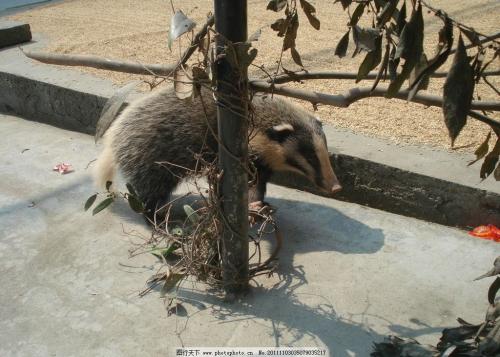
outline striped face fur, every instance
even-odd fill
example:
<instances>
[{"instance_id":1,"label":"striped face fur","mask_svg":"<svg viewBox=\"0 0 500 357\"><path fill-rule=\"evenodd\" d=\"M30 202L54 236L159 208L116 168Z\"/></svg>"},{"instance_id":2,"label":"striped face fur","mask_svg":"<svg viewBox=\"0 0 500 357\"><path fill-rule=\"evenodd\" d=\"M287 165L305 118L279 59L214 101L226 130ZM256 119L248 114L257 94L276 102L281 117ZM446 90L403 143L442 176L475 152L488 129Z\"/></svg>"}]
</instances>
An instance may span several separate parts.
<instances>
[{"instance_id":1,"label":"striped face fur","mask_svg":"<svg viewBox=\"0 0 500 357\"><path fill-rule=\"evenodd\" d=\"M305 121L299 121L291 123L285 122L267 129L264 134L256 137L251 144L258 149L263 160L273 171L283 171L294 172L304 176L325 194L331 195L343 189L335 174L331 165L327 148L326 138L320 121L314 118L310 118Z\"/></svg>"}]
</instances>

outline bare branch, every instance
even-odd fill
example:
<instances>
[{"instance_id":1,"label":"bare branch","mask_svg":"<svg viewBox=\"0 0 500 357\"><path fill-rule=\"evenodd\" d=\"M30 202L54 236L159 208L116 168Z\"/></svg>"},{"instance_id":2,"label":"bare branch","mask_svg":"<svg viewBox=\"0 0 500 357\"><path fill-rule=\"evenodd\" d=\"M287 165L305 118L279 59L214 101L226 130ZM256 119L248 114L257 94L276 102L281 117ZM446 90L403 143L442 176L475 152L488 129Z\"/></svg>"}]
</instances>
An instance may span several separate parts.
<instances>
[{"instance_id":1,"label":"bare branch","mask_svg":"<svg viewBox=\"0 0 500 357\"><path fill-rule=\"evenodd\" d=\"M500 122L494 119L488 117L480 113L474 111L470 111L469 114L469 116L480 121L489 125L493 128L500 129Z\"/></svg>"},{"instance_id":2,"label":"bare branch","mask_svg":"<svg viewBox=\"0 0 500 357\"><path fill-rule=\"evenodd\" d=\"M346 107L359 100L371 97L385 97L388 88L378 87L372 91L371 88L352 88L344 94L336 95L287 87L282 85L273 85L263 81L251 81L250 84L252 89L256 91L276 94L303 100L310 101L313 105L318 104L332 105L338 107ZM442 107L443 100L439 96L423 94L419 93L413 97L412 102L414 102L428 106L433 106ZM500 111L500 102L472 101L471 109ZM408 96L408 90L403 90L394 95L395 99L407 100ZM500 124L496 122L492 123L500 128Z\"/></svg>"},{"instance_id":3,"label":"bare branch","mask_svg":"<svg viewBox=\"0 0 500 357\"><path fill-rule=\"evenodd\" d=\"M98 69L135 74L150 75L153 73L165 76L170 75L175 69L178 64L164 65L148 64L144 65L139 63L127 61L119 61L101 57L89 55L71 55L63 54L47 53L36 51L22 51L28 57L43 63L70 66L80 66L97 68Z\"/></svg>"},{"instance_id":4,"label":"bare branch","mask_svg":"<svg viewBox=\"0 0 500 357\"><path fill-rule=\"evenodd\" d=\"M209 27L213 26L214 22L213 16L210 16L203 27L194 37L190 45L185 51L178 62L175 64L164 65L154 64L144 64L128 61L121 61L89 55L74 55L56 54L33 51L22 51L28 57L44 63L71 66L81 66L113 71L136 74L147 75L170 76L180 65L184 65L197 48L201 40L206 34Z\"/></svg>"},{"instance_id":5,"label":"bare branch","mask_svg":"<svg viewBox=\"0 0 500 357\"><path fill-rule=\"evenodd\" d=\"M480 43L493 42L500 44L496 39L500 38L500 33L490 36L481 33L477 31L473 28L458 21L452 18L448 17L451 22L460 29L469 31L474 32L478 35L486 39L481 40ZM431 11L437 16L443 18L447 15L443 13L443 11L435 8L428 4L426 1L422 0L421 2L423 6L424 6ZM476 47L473 45L469 47Z\"/></svg>"},{"instance_id":6,"label":"bare branch","mask_svg":"<svg viewBox=\"0 0 500 357\"><path fill-rule=\"evenodd\" d=\"M289 73L280 75L275 78L274 83L279 84L296 81L307 80L332 79L343 79L348 80L357 79L357 73L351 72L339 72L333 71L317 72L313 72L299 71L301 72ZM445 78L448 73L446 72L435 72L430 76L437 78ZM500 70L496 71L489 71L483 72L484 76L500 76ZM377 72L370 72L364 79L375 79L377 76ZM272 81L270 78L267 82L271 83Z\"/></svg>"}]
</instances>

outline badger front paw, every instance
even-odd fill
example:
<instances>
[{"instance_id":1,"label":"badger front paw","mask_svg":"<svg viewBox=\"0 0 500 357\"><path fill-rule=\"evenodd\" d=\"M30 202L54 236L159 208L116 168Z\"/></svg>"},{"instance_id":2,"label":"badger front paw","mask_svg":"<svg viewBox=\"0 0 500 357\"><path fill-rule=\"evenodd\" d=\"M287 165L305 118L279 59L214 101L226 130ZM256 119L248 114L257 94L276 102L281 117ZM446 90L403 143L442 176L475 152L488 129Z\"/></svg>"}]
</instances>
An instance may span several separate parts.
<instances>
[{"instance_id":1,"label":"badger front paw","mask_svg":"<svg viewBox=\"0 0 500 357\"><path fill-rule=\"evenodd\" d=\"M249 222L250 226L252 226L263 219L263 215L265 215L271 213L271 207L267 202L263 201L256 201L249 203L248 207L249 211Z\"/></svg>"}]
</instances>

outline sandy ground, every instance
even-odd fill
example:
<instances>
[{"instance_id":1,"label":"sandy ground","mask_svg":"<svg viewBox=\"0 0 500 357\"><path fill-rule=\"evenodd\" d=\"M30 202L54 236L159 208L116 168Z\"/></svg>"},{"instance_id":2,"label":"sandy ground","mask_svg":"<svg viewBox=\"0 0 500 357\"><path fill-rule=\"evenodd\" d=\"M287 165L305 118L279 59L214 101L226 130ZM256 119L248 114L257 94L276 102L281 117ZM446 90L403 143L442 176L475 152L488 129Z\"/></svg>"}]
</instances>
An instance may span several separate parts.
<instances>
[{"instance_id":1,"label":"sandy ground","mask_svg":"<svg viewBox=\"0 0 500 357\"><path fill-rule=\"evenodd\" d=\"M178 43L170 53L167 44L167 33L172 12L169 0L150 0L146 1L116 0L112 2L105 0L73 0L51 6L42 7L12 16L11 18L29 22L34 32L44 33L49 39L48 51L63 53L91 54L146 63L172 63L179 55ZM440 108L429 108L403 101L374 98L354 103L348 109L325 106L319 107L319 116L326 122L361 133L385 139L398 143L424 144L449 149L450 144ZM316 0L315 4L322 29L316 32L308 23L304 15L300 13L300 24L297 46L305 66L308 70L331 70L355 72L364 56L340 58L334 56L335 46L345 32L348 17L339 4L332 5L332 1ZM500 0L434 0L429 2L436 7L445 9L452 17L469 25L486 34L493 34L499 31ZM254 63L272 69L280 55L281 41L267 26L256 45L260 53ZM471 119L455 144L460 150L473 151L482 141L488 131L488 126ZM249 34L273 22L280 15L266 10L267 0L249 0ZM201 25L211 9L212 1L204 0L173 0L174 4ZM308 82L304 85L313 90L332 93L340 93L355 86L354 81L318 80ZM430 14L425 14L427 35L425 39L426 52L430 58L436 45L437 29L441 27L441 21ZM123 84L139 76L85 68L79 69ZM498 100L498 96L483 83L475 89L482 99ZM428 91L440 94L443 80L433 79ZM288 52L284 56L284 66L296 70ZM262 76L262 72L255 68L250 71L252 76ZM500 60L489 68L497 70L500 66ZM372 81L365 81L359 85L370 86ZM351 54L354 46L351 42L348 50ZM181 46L187 44L185 37L181 42ZM500 87L500 79L493 82Z\"/></svg>"}]
</instances>

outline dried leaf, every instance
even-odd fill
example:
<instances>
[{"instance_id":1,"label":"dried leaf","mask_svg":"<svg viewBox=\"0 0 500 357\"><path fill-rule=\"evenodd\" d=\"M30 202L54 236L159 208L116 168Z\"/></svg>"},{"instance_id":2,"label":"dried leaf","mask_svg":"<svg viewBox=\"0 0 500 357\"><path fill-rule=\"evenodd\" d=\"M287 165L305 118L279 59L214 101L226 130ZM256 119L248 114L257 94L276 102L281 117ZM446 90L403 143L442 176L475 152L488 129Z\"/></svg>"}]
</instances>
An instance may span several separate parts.
<instances>
[{"instance_id":1,"label":"dried leaf","mask_svg":"<svg viewBox=\"0 0 500 357\"><path fill-rule=\"evenodd\" d=\"M364 3L359 3L352 15L350 21L349 26L356 26L359 20L363 14L366 4Z\"/></svg>"},{"instance_id":2,"label":"dried leaf","mask_svg":"<svg viewBox=\"0 0 500 357\"><path fill-rule=\"evenodd\" d=\"M262 28L259 28L258 30L253 33L253 34L248 37L248 42L251 42L258 41L260 37L262 32Z\"/></svg>"},{"instance_id":3,"label":"dried leaf","mask_svg":"<svg viewBox=\"0 0 500 357\"><path fill-rule=\"evenodd\" d=\"M443 330L442 335L440 339L440 345L450 344L465 340L470 338L474 336L480 327L482 325L462 325L462 326L451 328L447 328Z\"/></svg>"},{"instance_id":4,"label":"dried leaf","mask_svg":"<svg viewBox=\"0 0 500 357\"><path fill-rule=\"evenodd\" d=\"M474 281L476 281L485 278L494 276L500 274L500 256L496 258L493 265L495 266L491 269L491 270L484 274L474 279Z\"/></svg>"},{"instance_id":5,"label":"dried leaf","mask_svg":"<svg viewBox=\"0 0 500 357\"><path fill-rule=\"evenodd\" d=\"M168 41L168 46L170 50L171 48L173 41L174 41L185 33L191 31L196 25L196 23L187 17L181 10L177 10L171 19L170 30Z\"/></svg>"},{"instance_id":6,"label":"dried leaf","mask_svg":"<svg viewBox=\"0 0 500 357\"><path fill-rule=\"evenodd\" d=\"M409 100L411 100L418 90L418 88L423 81L427 81L431 74L435 72L441 65L445 63L449 55L453 42L453 27L448 17L446 17L444 21L444 26L440 29L439 34L439 38L440 44L439 48L438 53L434 58L430 60L428 66L420 72L418 76L414 79L410 85L410 89Z\"/></svg>"},{"instance_id":7,"label":"dried leaf","mask_svg":"<svg viewBox=\"0 0 500 357\"><path fill-rule=\"evenodd\" d=\"M192 73L187 73L191 71L188 67L184 68L180 67L175 71L174 78L174 88L177 98L182 99L190 98L193 92L193 88Z\"/></svg>"},{"instance_id":8,"label":"dried leaf","mask_svg":"<svg viewBox=\"0 0 500 357\"><path fill-rule=\"evenodd\" d=\"M401 8L398 13L396 20L396 31L397 35L400 35L403 29L407 22L406 21L406 1L403 1L403 4Z\"/></svg>"},{"instance_id":9,"label":"dried leaf","mask_svg":"<svg viewBox=\"0 0 500 357\"><path fill-rule=\"evenodd\" d=\"M460 35L457 50L454 60L446 79L443 92L443 109L446 125L453 145L455 140L466 123L467 116L470 109L474 87L473 70L470 65L462 38Z\"/></svg>"},{"instance_id":10,"label":"dried leaf","mask_svg":"<svg viewBox=\"0 0 500 357\"><path fill-rule=\"evenodd\" d=\"M498 138L494 147L491 152L487 155L486 156L481 168L480 173L480 177L483 179L487 178L495 169L500 157L500 138Z\"/></svg>"},{"instance_id":11,"label":"dried leaf","mask_svg":"<svg viewBox=\"0 0 500 357\"><path fill-rule=\"evenodd\" d=\"M90 196L85 203L84 208L85 212L86 211L92 206L96 199L98 194L93 194L95 195Z\"/></svg>"},{"instance_id":12,"label":"dried leaf","mask_svg":"<svg viewBox=\"0 0 500 357\"><path fill-rule=\"evenodd\" d=\"M314 6L310 4L307 0L300 0L300 3L302 8L308 19L311 26L318 30L320 29L320 21L317 19L316 14L316 10Z\"/></svg>"},{"instance_id":13,"label":"dried leaf","mask_svg":"<svg viewBox=\"0 0 500 357\"><path fill-rule=\"evenodd\" d=\"M500 315L500 303L497 302L492 305L489 305L488 309L486 314L485 321L495 321Z\"/></svg>"},{"instance_id":14,"label":"dried leaf","mask_svg":"<svg viewBox=\"0 0 500 357\"><path fill-rule=\"evenodd\" d=\"M284 39L283 46L283 51L286 51L287 49L295 47L295 41L297 36L297 32L299 25L298 15L296 12L291 18L289 25L288 25Z\"/></svg>"},{"instance_id":15,"label":"dried leaf","mask_svg":"<svg viewBox=\"0 0 500 357\"><path fill-rule=\"evenodd\" d=\"M292 58L296 64L302 67L304 67L302 63L301 58L299 52L295 49L297 48L291 48L291 52Z\"/></svg>"},{"instance_id":16,"label":"dried leaf","mask_svg":"<svg viewBox=\"0 0 500 357\"><path fill-rule=\"evenodd\" d=\"M271 0L268 4L266 9L269 10L276 12L278 12L282 10L287 4L287 1L285 0Z\"/></svg>"},{"instance_id":17,"label":"dried leaf","mask_svg":"<svg viewBox=\"0 0 500 357\"><path fill-rule=\"evenodd\" d=\"M379 36L375 43L375 50L368 53L363 61L359 67L357 76L356 83L360 81L366 77L368 73L376 67L380 63L381 59L382 36Z\"/></svg>"},{"instance_id":18,"label":"dried leaf","mask_svg":"<svg viewBox=\"0 0 500 357\"><path fill-rule=\"evenodd\" d=\"M368 52L372 51L376 49L376 45L375 41L380 37L380 33L378 29L374 28L362 28L356 25L352 27L353 29L353 39L356 45L356 49L353 55L353 57L362 50Z\"/></svg>"},{"instance_id":19,"label":"dried leaf","mask_svg":"<svg viewBox=\"0 0 500 357\"><path fill-rule=\"evenodd\" d=\"M484 340L479 343L478 350L481 356L498 356L500 353L500 323L498 323L490 332L484 339Z\"/></svg>"},{"instance_id":20,"label":"dried leaf","mask_svg":"<svg viewBox=\"0 0 500 357\"><path fill-rule=\"evenodd\" d=\"M95 215L106 208L113 203L114 200L113 197L109 197L99 203L93 210L91 215Z\"/></svg>"},{"instance_id":21,"label":"dried leaf","mask_svg":"<svg viewBox=\"0 0 500 357\"><path fill-rule=\"evenodd\" d=\"M428 68L428 64L427 57L423 51L421 57L419 61L410 73L408 80L410 84L410 91L408 97L408 101L412 100L417 92L421 90L427 90L429 83L429 76L420 76L421 73Z\"/></svg>"},{"instance_id":22,"label":"dried leaf","mask_svg":"<svg viewBox=\"0 0 500 357\"><path fill-rule=\"evenodd\" d=\"M345 57L345 56L347 52L349 42L350 28L343 36L337 45L335 51L335 55L341 58Z\"/></svg>"},{"instance_id":23,"label":"dried leaf","mask_svg":"<svg viewBox=\"0 0 500 357\"><path fill-rule=\"evenodd\" d=\"M106 191L110 192L109 191L112 184L112 181L106 181L105 187Z\"/></svg>"},{"instance_id":24,"label":"dried leaf","mask_svg":"<svg viewBox=\"0 0 500 357\"><path fill-rule=\"evenodd\" d=\"M474 153L476 157L476 159L469 163L468 162L468 166L469 166L473 164L482 158L488 153L489 149L489 141L491 137L491 131L490 131L487 136L485 140L482 143L476 150Z\"/></svg>"},{"instance_id":25,"label":"dried leaf","mask_svg":"<svg viewBox=\"0 0 500 357\"><path fill-rule=\"evenodd\" d=\"M497 277L493 283L491 285L488 291L488 301L492 306L495 302L495 298L497 293L500 288L500 277Z\"/></svg>"},{"instance_id":26,"label":"dried leaf","mask_svg":"<svg viewBox=\"0 0 500 357\"><path fill-rule=\"evenodd\" d=\"M133 81L120 88L114 93L112 97L107 100L102 110L101 115L96 124L95 140L96 144L103 135L115 119L120 110L122 109L128 96L136 87L142 81Z\"/></svg>"},{"instance_id":27,"label":"dried leaf","mask_svg":"<svg viewBox=\"0 0 500 357\"><path fill-rule=\"evenodd\" d=\"M475 46L477 46L481 44L480 41L478 34L474 31L472 29L472 31L465 28L460 28L461 33L463 33L471 43L472 44Z\"/></svg>"},{"instance_id":28,"label":"dried leaf","mask_svg":"<svg viewBox=\"0 0 500 357\"><path fill-rule=\"evenodd\" d=\"M495 170L494 173L494 177L496 181L500 181L500 163Z\"/></svg>"},{"instance_id":29,"label":"dried leaf","mask_svg":"<svg viewBox=\"0 0 500 357\"><path fill-rule=\"evenodd\" d=\"M188 315L188 313L184 306L182 304L178 303L168 309L167 311L167 315L170 316L175 314L175 315L179 316L184 317Z\"/></svg>"},{"instance_id":30,"label":"dried leaf","mask_svg":"<svg viewBox=\"0 0 500 357\"><path fill-rule=\"evenodd\" d=\"M384 6L381 12L377 18L377 27L381 28L388 21L389 21L395 11L398 4L399 0L389 0Z\"/></svg>"},{"instance_id":31,"label":"dried leaf","mask_svg":"<svg viewBox=\"0 0 500 357\"><path fill-rule=\"evenodd\" d=\"M177 285L186 275L187 274L181 273L169 273L166 278L163 286L160 293L160 296L163 297L172 291Z\"/></svg>"},{"instance_id":32,"label":"dried leaf","mask_svg":"<svg viewBox=\"0 0 500 357\"><path fill-rule=\"evenodd\" d=\"M276 20L272 25L271 23L271 28L275 31L277 31L279 37L283 37L286 32L288 25L289 22L287 17L287 19L280 19Z\"/></svg>"},{"instance_id":33,"label":"dried leaf","mask_svg":"<svg viewBox=\"0 0 500 357\"><path fill-rule=\"evenodd\" d=\"M375 90L379 82L387 68L389 60L390 50L390 42L388 42L386 46L384 57L384 58L377 74L377 76L372 86L371 91Z\"/></svg>"},{"instance_id":34,"label":"dried leaf","mask_svg":"<svg viewBox=\"0 0 500 357\"><path fill-rule=\"evenodd\" d=\"M423 50L423 31L424 27L421 4L419 5L416 11L414 11L408 23L404 27L401 33L400 40L396 51L395 58L402 58L406 60L413 60L418 61Z\"/></svg>"}]
</instances>

